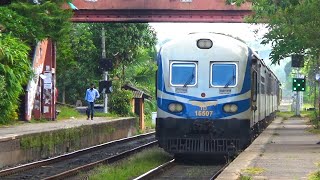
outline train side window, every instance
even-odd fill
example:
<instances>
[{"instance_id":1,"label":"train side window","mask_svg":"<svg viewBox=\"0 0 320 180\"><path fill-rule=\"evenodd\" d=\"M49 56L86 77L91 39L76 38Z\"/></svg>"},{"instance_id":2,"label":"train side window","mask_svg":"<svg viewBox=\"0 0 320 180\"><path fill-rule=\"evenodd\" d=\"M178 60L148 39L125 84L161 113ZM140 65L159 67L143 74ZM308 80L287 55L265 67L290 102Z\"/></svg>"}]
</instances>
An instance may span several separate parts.
<instances>
[{"instance_id":1,"label":"train side window","mask_svg":"<svg viewBox=\"0 0 320 180\"><path fill-rule=\"evenodd\" d=\"M195 86L197 83L197 63L195 62L171 62L170 67L170 85L173 86L184 86L182 87L191 86Z\"/></svg>"},{"instance_id":2,"label":"train side window","mask_svg":"<svg viewBox=\"0 0 320 180\"><path fill-rule=\"evenodd\" d=\"M237 76L238 72L237 65L236 63L213 63L211 64L210 79L210 85L214 87L235 87L237 84Z\"/></svg>"},{"instance_id":3,"label":"train side window","mask_svg":"<svg viewBox=\"0 0 320 180\"><path fill-rule=\"evenodd\" d=\"M252 76L252 88L253 86L252 91L252 99L255 103L257 100L258 87L257 80L257 72L253 71Z\"/></svg>"}]
</instances>

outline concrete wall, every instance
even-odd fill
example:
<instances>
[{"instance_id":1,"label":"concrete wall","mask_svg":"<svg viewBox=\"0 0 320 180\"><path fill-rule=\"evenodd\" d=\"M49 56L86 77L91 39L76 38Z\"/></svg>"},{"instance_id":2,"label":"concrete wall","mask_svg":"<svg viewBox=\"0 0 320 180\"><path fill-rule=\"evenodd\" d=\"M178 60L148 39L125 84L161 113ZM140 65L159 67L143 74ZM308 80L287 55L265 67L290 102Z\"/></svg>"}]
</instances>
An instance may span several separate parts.
<instances>
[{"instance_id":1,"label":"concrete wall","mask_svg":"<svg viewBox=\"0 0 320 180\"><path fill-rule=\"evenodd\" d=\"M12 166L30 162L55 156L96 145L114 140L132 136L137 133L136 124L136 118L129 118L113 121L109 121L102 123L90 125L84 125L79 127L49 131L19 136L12 138L9 137L4 139L0 139L0 169Z\"/></svg>"}]
</instances>

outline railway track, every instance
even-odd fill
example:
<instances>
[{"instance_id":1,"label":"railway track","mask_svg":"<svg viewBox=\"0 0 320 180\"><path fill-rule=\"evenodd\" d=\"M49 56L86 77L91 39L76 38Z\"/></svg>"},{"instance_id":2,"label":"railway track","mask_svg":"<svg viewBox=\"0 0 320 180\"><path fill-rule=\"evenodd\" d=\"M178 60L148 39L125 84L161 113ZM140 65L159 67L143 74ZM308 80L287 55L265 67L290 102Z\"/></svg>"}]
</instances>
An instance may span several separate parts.
<instances>
[{"instance_id":1,"label":"railway track","mask_svg":"<svg viewBox=\"0 0 320 180\"><path fill-rule=\"evenodd\" d=\"M205 164L186 164L178 162L174 159L171 160L159 166L140 176L134 179L135 180L148 180L152 179L156 180L171 179L201 179L208 180L208 179L212 180L214 179L227 167L228 163Z\"/></svg>"},{"instance_id":2,"label":"railway track","mask_svg":"<svg viewBox=\"0 0 320 180\"><path fill-rule=\"evenodd\" d=\"M118 140L95 146L56 157L27 164L7 169L1 170L0 173L0 179L4 180L9 179L63 179L67 177L71 177L76 175L81 172L85 172L90 170L100 164L105 164L112 163L116 161L120 160L129 156L144 149L157 145L155 138L154 132L149 133L128 138Z\"/></svg>"}]
</instances>

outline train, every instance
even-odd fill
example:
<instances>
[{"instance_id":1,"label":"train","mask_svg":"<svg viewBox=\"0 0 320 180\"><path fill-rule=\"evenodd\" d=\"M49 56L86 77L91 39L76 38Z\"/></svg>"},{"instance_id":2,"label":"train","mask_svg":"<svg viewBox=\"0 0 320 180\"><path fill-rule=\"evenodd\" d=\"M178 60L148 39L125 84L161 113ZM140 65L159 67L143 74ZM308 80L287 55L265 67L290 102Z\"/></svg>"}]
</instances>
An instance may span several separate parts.
<instances>
[{"instance_id":1,"label":"train","mask_svg":"<svg viewBox=\"0 0 320 180\"><path fill-rule=\"evenodd\" d=\"M229 35L207 32L200 33L192 33L165 43L160 49L157 56L156 94L157 98L156 137L161 148L174 155L217 155L221 154L232 155L244 150L260 132L275 118L281 98L281 84L276 76L254 50L242 41Z\"/></svg>"}]
</instances>

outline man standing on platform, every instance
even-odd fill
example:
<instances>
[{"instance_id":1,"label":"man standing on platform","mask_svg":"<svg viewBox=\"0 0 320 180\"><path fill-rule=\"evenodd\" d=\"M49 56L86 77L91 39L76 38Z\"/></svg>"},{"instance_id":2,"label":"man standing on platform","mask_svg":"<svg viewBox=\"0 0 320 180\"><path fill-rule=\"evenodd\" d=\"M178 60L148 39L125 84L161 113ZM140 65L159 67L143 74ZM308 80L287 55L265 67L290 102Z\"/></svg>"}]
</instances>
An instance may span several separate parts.
<instances>
[{"instance_id":1,"label":"man standing on platform","mask_svg":"<svg viewBox=\"0 0 320 180\"><path fill-rule=\"evenodd\" d=\"M94 110L94 103L96 99L100 97L98 90L96 90L94 84L91 84L91 87L86 90L85 100L87 101L88 105L88 107L86 111L87 115L87 119L88 121L91 113L91 120L93 120Z\"/></svg>"}]
</instances>

